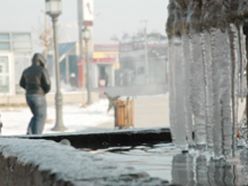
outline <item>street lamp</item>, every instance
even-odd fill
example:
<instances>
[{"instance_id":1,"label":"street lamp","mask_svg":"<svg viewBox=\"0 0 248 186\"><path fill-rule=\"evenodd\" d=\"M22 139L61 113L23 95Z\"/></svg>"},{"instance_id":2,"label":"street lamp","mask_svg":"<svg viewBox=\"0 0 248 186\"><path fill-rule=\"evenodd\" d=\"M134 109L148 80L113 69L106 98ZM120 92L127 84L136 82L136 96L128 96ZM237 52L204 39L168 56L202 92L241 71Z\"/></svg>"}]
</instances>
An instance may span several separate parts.
<instances>
[{"instance_id":1,"label":"street lamp","mask_svg":"<svg viewBox=\"0 0 248 186\"><path fill-rule=\"evenodd\" d=\"M46 0L46 14L47 14L51 17L53 26L53 32L54 52L54 62L55 68L56 88L55 100L56 112L56 121L53 130L57 131L61 131L65 130L64 123L63 125L62 110L62 96L60 88L60 75L59 60L58 62L59 56L58 52L57 35L57 24L58 18L62 11L62 5L61 0Z\"/></svg>"},{"instance_id":2,"label":"street lamp","mask_svg":"<svg viewBox=\"0 0 248 186\"><path fill-rule=\"evenodd\" d=\"M60 14L61 14L62 10L62 5L61 0L46 0L46 14L47 14L53 19L57 19Z\"/></svg>"},{"instance_id":3,"label":"street lamp","mask_svg":"<svg viewBox=\"0 0 248 186\"><path fill-rule=\"evenodd\" d=\"M85 44L85 54L86 70L86 75L87 75L86 79L87 83L86 82L87 96L87 105L90 105L92 102L90 88L91 90L91 86L90 71L90 63L89 46L89 42L91 39L91 33L90 31L86 26L83 30L83 37Z\"/></svg>"}]
</instances>

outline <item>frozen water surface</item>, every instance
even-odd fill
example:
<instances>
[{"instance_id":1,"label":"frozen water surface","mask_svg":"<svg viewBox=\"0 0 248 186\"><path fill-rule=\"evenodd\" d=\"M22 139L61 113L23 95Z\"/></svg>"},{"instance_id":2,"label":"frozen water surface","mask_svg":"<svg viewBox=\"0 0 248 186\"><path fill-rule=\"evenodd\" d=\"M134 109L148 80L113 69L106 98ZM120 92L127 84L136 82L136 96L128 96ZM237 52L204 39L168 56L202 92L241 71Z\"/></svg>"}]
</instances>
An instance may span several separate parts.
<instances>
[{"instance_id":1,"label":"frozen water surface","mask_svg":"<svg viewBox=\"0 0 248 186\"><path fill-rule=\"evenodd\" d=\"M108 160L119 166L129 166L131 171L133 169L147 172L150 176L159 178L163 180L167 180L170 184L174 184L182 186L194 186L198 185L211 186L243 186L248 184L248 149L239 149L235 158L227 161L223 159L217 160L211 159L210 155L206 153L201 154L197 151L191 151L188 153L181 153L180 149L171 144L159 144L151 147L146 146L128 147L115 147L91 151L87 150L95 155Z\"/></svg>"}]
</instances>

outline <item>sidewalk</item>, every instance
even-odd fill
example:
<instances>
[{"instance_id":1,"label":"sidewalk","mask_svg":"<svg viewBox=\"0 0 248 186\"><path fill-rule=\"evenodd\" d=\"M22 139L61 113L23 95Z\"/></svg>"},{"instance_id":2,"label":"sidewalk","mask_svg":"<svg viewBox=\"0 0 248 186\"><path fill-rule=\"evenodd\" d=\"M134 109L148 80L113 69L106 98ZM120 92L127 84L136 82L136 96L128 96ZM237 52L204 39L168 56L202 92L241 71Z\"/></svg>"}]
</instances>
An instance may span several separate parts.
<instances>
[{"instance_id":1,"label":"sidewalk","mask_svg":"<svg viewBox=\"0 0 248 186\"><path fill-rule=\"evenodd\" d=\"M97 102L93 104L88 107L82 107L81 103L67 104L69 103L63 105L63 118L64 124L67 129L65 132L73 132L88 131L93 132L111 130L118 130L114 128L114 112L112 109L108 114L107 109L109 104L107 99L102 99ZM142 96L134 98L134 128L154 128L169 127L168 106L168 95L158 95L156 96ZM3 122L2 135L21 135L26 134L26 129L28 125L31 115L29 108L25 106L19 107L0 107L0 111L2 122ZM47 113L48 114L46 123L45 125L44 134L49 133L55 133L52 129L55 124L55 110L54 105L49 105Z\"/></svg>"},{"instance_id":2,"label":"sidewalk","mask_svg":"<svg viewBox=\"0 0 248 186\"><path fill-rule=\"evenodd\" d=\"M86 130L89 128L95 128L99 125L103 123L113 123L113 115L109 114L106 112L108 104L108 100L102 100L86 108L81 107L80 104L68 105L63 105L63 118L64 124L67 129L65 132L73 132ZM3 124L2 135L21 135L26 134L26 129L28 125L29 121L31 117L31 113L28 107L5 107L0 109L1 117ZM47 113L48 114L46 123L45 125L44 134L49 133L56 133L50 129L54 128L55 121L55 110L54 106L49 106Z\"/></svg>"}]
</instances>

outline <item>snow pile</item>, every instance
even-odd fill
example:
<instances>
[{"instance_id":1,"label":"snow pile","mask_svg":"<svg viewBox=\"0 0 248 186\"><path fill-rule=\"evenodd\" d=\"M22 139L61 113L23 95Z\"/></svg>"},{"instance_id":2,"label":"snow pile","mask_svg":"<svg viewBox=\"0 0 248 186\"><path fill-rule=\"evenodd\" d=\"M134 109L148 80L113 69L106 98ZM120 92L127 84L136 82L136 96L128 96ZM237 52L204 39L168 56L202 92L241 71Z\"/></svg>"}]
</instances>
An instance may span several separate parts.
<instances>
[{"instance_id":1,"label":"snow pile","mask_svg":"<svg viewBox=\"0 0 248 186\"><path fill-rule=\"evenodd\" d=\"M136 171L132 168L118 166L107 160L107 161L103 159L96 155L74 149L73 147L60 144L51 141L39 140L15 139L10 139L4 138L0 140L0 150L4 157L17 157L17 161L24 164L31 164L38 167L39 171L45 171L49 170L51 174L55 174L59 179L63 179L65 181L70 181L74 182L83 181L89 181L101 180L105 181L106 179L115 180L124 175L136 175L136 178L141 178L143 177L148 178L147 174Z\"/></svg>"}]
</instances>

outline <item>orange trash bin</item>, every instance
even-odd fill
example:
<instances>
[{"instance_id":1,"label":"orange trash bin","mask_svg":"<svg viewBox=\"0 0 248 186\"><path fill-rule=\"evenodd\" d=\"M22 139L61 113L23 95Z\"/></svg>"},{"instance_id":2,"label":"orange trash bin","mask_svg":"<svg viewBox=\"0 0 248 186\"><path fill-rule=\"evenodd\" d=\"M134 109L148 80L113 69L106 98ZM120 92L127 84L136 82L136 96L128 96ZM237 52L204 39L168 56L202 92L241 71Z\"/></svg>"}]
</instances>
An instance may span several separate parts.
<instances>
[{"instance_id":1,"label":"orange trash bin","mask_svg":"<svg viewBox=\"0 0 248 186\"><path fill-rule=\"evenodd\" d=\"M128 99L126 100L117 100L115 104L115 127L121 129L127 128L134 127L133 118L134 120L133 113L133 100Z\"/></svg>"}]
</instances>

